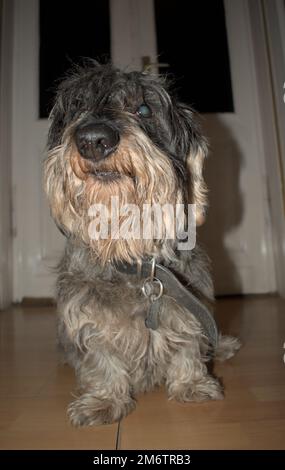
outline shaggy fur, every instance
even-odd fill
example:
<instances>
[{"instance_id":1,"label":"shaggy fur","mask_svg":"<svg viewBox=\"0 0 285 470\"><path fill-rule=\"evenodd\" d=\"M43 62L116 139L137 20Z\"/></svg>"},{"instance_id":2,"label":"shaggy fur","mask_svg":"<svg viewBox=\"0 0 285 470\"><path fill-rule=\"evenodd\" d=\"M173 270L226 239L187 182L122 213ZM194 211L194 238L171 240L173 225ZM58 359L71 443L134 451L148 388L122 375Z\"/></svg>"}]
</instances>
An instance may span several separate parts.
<instances>
[{"instance_id":1,"label":"shaggy fur","mask_svg":"<svg viewBox=\"0 0 285 470\"><path fill-rule=\"evenodd\" d=\"M160 238L90 240L88 229L90 223L89 206L95 203L111 204L111 196L119 196L120 204L131 203L142 207L143 203L157 204L196 203L197 224L202 223L206 205L206 192L202 174L203 162L207 152L207 145L199 130L192 110L170 96L165 83L158 77L136 72L124 73L109 66L102 66L91 62L87 66L76 69L60 84L52 113L48 142L48 157L45 163L45 188L56 224L67 237L67 246L59 268L57 284L58 322L59 342L67 362L75 368L80 394L67 410L73 425L102 424L117 421L134 409L136 393L150 390L157 385L165 384L169 397L181 401L186 401L223 398L221 383L209 373L205 362L214 354L196 318L166 295L162 296L158 330L146 329L145 320L149 305L142 293L142 280L131 274L122 274L116 267L116 261L132 263L152 257L169 268L208 306L213 302L213 289L206 256L198 247L188 252L177 250L177 240L166 240L169 220L163 218L163 231ZM116 143L108 156L100 159L92 146L84 153L78 143L80 129L98 124L109 129ZM240 345L236 339L221 336L217 350L220 359L231 357ZM141 105L147 106L148 115L141 114Z\"/></svg>"}]
</instances>

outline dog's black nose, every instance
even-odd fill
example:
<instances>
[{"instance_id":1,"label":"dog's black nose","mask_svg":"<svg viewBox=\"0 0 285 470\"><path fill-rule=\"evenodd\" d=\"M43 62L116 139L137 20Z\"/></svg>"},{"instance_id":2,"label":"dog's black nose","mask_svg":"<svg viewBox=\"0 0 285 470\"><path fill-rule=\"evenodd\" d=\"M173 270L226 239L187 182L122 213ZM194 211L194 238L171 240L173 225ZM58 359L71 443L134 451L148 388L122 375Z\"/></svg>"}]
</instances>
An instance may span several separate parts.
<instances>
[{"instance_id":1,"label":"dog's black nose","mask_svg":"<svg viewBox=\"0 0 285 470\"><path fill-rule=\"evenodd\" d=\"M91 159L98 161L105 158L113 152L116 148L119 142L119 135L117 131L110 126L104 123L88 123L78 128L75 133L75 139L78 150L81 156L87 159Z\"/></svg>"}]
</instances>

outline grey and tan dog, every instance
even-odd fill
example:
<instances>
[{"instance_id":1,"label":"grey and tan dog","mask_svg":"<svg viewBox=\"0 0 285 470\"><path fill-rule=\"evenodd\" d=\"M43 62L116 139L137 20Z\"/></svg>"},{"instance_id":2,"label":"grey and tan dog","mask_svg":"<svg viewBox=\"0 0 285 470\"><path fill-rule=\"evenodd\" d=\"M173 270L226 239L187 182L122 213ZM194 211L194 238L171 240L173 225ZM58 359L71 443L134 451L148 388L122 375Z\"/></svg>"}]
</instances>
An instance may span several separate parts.
<instances>
[{"instance_id":1,"label":"grey and tan dog","mask_svg":"<svg viewBox=\"0 0 285 470\"><path fill-rule=\"evenodd\" d=\"M67 238L66 250L59 267L57 283L58 325L59 341L67 362L75 368L81 395L69 405L68 414L73 425L85 425L111 423L120 419L135 409L135 396L161 384L165 384L169 398L181 401L197 401L223 398L223 389L218 379L209 374L206 362L213 357L224 359L231 357L239 347L239 342L234 338L219 335L217 344L213 346L196 316L173 296L166 293L160 298L155 327L147 327L146 320L150 307L150 300L142 290L145 280L143 275L134 275L132 266L142 267L147 260L154 260L173 274L208 310L213 300L213 289L206 255L197 247L190 251L177 250L177 240L166 237L168 219L164 218L161 238L91 238L89 233L90 217L88 210L93 204L109 205L112 196L117 196L122 204L162 204L196 203L197 225L203 221L206 204L206 190L202 175L203 162L207 152L207 145L199 130L193 111L170 95L162 78L138 72L124 73L107 64L103 66L91 61L85 66L75 68L60 85L52 112L48 143L48 157L45 162L45 187L54 221Z\"/></svg>"}]
</instances>

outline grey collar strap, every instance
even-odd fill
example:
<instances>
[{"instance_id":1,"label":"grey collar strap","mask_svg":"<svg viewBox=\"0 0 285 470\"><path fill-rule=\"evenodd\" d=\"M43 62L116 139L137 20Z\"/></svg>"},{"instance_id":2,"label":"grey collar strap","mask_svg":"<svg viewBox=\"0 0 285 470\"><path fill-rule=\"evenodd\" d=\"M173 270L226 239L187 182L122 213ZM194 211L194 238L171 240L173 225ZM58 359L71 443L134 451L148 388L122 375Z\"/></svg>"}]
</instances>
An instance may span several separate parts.
<instances>
[{"instance_id":1,"label":"grey collar strap","mask_svg":"<svg viewBox=\"0 0 285 470\"><path fill-rule=\"evenodd\" d=\"M215 321L211 313L203 303L186 288L181 283L173 273L169 269L162 265L157 263L153 260L142 261L142 264L136 263L132 264L126 263L116 263L115 267L120 273L137 275L146 282L156 282L159 288L156 294L150 294L150 298L153 295L154 303L151 298L153 305L163 295L173 298L177 303L185 308L195 316L200 323L213 348L217 347L218 337L218 333ZM147 297L146 289L143 288L143 292ZM154 328L151 323L149 327Z\"/></svg>"}]
</instances>

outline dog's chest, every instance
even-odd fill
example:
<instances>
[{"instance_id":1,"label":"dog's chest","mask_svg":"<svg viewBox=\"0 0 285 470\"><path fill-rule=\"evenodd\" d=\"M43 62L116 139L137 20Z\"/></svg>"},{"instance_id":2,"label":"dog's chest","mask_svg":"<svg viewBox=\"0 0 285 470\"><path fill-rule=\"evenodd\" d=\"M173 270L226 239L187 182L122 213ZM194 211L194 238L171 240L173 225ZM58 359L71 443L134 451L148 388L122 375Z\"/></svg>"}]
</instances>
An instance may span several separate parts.
<instances>
[{"instance_id":1,"label":"dog's chest","mask_svg":"<svg viewBox=\"0 0 285 470\"><path fill-rule=\"evenodd\" d=\"M127 302L126 292L124 305L120 305L116 311L109 312L109 317L105 323L105 328L106 338L112 346L128 363L132 364L134 369L141 366L145 362L148 367L155 367L155 363L163 364L168 362L171 356L185 340L185 335L187 335L187 326L182 314L172 300L165 297L160 304L156 313L155 325L150 325L148 321L151 311L151 303L139 296L136 302L132 294Z\"/></svg>"}]
</instances>

